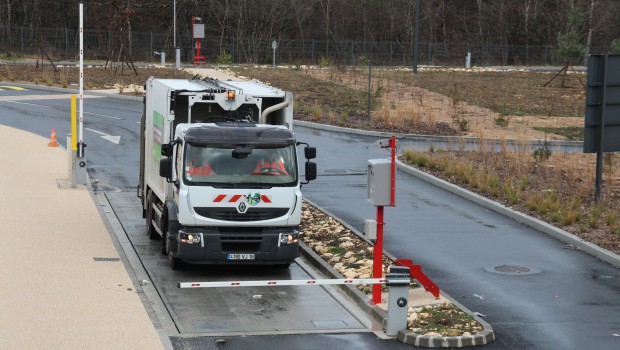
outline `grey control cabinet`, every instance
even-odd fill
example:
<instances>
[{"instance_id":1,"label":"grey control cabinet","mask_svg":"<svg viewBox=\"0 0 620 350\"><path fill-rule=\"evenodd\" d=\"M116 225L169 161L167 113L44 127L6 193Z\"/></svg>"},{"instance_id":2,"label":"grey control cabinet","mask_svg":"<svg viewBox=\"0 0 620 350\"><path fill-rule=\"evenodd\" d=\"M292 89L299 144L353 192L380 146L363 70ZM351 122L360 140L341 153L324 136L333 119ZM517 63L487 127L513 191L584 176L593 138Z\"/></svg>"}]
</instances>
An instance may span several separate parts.
<instances>
[{"instance_id":1,"label":"grey control cabinet","mask_svg":"<svg viewBox=\"0 0 620 350\"><path fill-rule=\"evenodd\" d=\"M368 169L367 173L368 179L368 188L367 199L372 205L379 206L391 206L391 197L392 193L391 188L391 160L387 159L368 159Z\"/></svg>"},{"instance_id":2,"label":"grey control cabinet","mask_svg":"<svg viewBox=\"0 0 620 350\"><path fill-rule=\"evenodd\" d=\"M386 285L389 287L388 304L388 308L386 324L386 335L391 336L396 336L399 330L403 330L407 329L408 298L409 298L409 285L411 280L409 267L399 266L391 266L389 272L386 276L387 281Z\"/></svg>"}]
</instances>

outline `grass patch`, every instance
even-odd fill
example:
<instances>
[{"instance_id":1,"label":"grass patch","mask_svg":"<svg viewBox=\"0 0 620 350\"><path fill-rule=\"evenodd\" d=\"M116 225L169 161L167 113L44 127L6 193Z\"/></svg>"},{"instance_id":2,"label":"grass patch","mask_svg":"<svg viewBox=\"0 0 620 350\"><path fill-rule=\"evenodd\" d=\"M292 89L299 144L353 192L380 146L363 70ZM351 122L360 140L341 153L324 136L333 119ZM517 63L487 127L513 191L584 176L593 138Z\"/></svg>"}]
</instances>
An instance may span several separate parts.
<instances>
[{"instance_id":1,"label":"grass patch","mask_svg":"<svg viewBox=\"0 0 620 350\"><path fill-rule=\"evenodd\" d=\"M315 110L317 104L326 115L328 111L338 114L346 113L348 115L367 110L367 92L359 91L350 88L342 84L320 80L310 76L302 71L252 68L250 69L239 69L233 70L236 74L259 80L287 91L292 91L295 97L295 104L299 106L299 111ZM380 98L376 96L377 92L376 90L371 100L372 109L375 110L381 106Z\"/></svg>"},{"instance_id":2,"label":"grass patch","mask_svg":"<svg viewBox=\"0 0 620 350\"><path fill-rule=\"evenodd\" d=\"M561 88L554 82L546 88L542 86L551 78L551 73L527 72L497 72L493 71L473 72L450 71L450 72L423 70L414 75L397 72L388 72L386 76L397 81L413 85L463 101L469 104L489 109L504 116L514 116L519 115L579 117L585 114L585 91L577 77L586 78L584 73L570 74L566 77L569 88Z\"/></svg>"},{"instance_id":3,"label":"grass patch","mask_svg":"<svg viewBox=\"0 0 620 350\"><path fill-rule=\"evenodd\" d=\"M453 305L440 304L442 305L424 307L418 314L418 318L411 323L411 327L413 331L419 334L425 334L431 332L435 332L447 336L457 336L461 333L460 329L477 324L473 317L461 311Z\"/></svg>"},{"instance_id":4,"label":"grass patch","mask_svg":"<svg viewBox=\"0 0 620 350\"><path fill-rule=\"evenodd\" d=\"M550 134L554 134L564 136L569 140L576 141L583 141L584 137L584 127L561 127L557 128L545 127L533 127L532 129L545 132Z\"/></svg>"}]
</instances>

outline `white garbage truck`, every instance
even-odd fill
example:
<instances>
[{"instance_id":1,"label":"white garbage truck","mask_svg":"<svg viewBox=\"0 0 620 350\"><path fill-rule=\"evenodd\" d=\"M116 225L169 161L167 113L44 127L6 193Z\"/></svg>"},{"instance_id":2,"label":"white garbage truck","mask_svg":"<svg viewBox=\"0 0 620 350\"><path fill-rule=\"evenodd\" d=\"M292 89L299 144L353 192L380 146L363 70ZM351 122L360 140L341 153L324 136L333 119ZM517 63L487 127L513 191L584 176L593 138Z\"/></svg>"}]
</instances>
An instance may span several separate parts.
<instances>
[{"instance_id":1,"label":"white garbage truck","mask_svg":"<svg viewBox=\"0 0 620 350\"><path fill-rule=\"evenodd\" d=\"M171 267L178 270L184 263L205 264L262 264L288 266L299 254L299 230L302 202L301 185L315 179L317 174L316 163L310 160L316 157L316 149L296 140L293 131L293 94L255 81L221 81L213 79L166 79L148 78L145 87L144 112L141 120L140 171L137 193L141 201L149 238L162 240L162 254L167 255ZM297 147L303 145L304 163L304 182L300 178L301 162L298 162Z\"/></svg>"}]
</instances>

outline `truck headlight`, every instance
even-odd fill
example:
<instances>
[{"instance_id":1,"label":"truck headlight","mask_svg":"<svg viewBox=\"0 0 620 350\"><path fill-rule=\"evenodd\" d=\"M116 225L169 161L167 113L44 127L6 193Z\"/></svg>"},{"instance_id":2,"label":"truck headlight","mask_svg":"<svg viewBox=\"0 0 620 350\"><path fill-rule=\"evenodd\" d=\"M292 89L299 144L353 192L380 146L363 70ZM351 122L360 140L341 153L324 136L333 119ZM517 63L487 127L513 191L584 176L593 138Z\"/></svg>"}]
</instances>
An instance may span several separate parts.
<instances>
[{"instance_id":1,"label":"truck headlight","mask_svg":"<svg viewBox=\"0 0 620 350\"><path fill-rule=\"evenodd\" d=\"M198 234L194 234L182 232L179 232L179 239L181 243L193 244L197 244L201 242L201 236Z\"/></svg>"},{"instance_id":2,"label":"truck headlight","mask_svg":"<svg viewBox=\"0 0 620 350\"><path fill-rule=\"evenodd\" d=\"M281 246L293 244L297 243L299 238L299 234L295 232L293 233L280 233L279 236L279 246Z\"/></svg>"}]
</instances>

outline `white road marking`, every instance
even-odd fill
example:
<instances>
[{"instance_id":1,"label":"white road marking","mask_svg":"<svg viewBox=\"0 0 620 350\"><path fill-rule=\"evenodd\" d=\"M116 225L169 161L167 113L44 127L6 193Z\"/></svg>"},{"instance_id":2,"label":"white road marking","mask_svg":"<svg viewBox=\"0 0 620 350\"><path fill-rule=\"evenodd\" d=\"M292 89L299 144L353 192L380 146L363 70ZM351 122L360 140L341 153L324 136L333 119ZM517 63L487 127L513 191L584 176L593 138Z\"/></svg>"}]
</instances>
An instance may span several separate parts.
<instances>
[{"instance_id":1,"label":"white road marking","mask_svg":"<svg viewBox=\"0 0 620 350\"><path fill-rule=\"evenodd\" d=\"M85 128L85 129L96 133L102 135L101 137L113 143L118 144L119 144L121 136L115 136L109 135L100 131L95 130L90 128Z\"/></svg>"},{"instance_id":2,"label":"white road marking","mask_svg":"<svg viewBox=\"0 0 620 350\"><path fill-rule=\"evenodd\" d=\"M0 101L22 101L27 100L25 101L32 100L55 100L70 99L71 94L51 94L47 95L30 95L8 96L0 96ZM84 95L84 99L97 98L105 98L105 96Z\"/></svg>"},{"instance_id":3,"label":"white road marking","mask_svg":"<svg viewBox=\"0 0 620 350\"><path fill-rule=\"evenodd\" d=\"M83 114L93 115L95 116L99 116L107 118L115 119L119 120L123 120L122 119L121 117L118 117L106 115L96 113L88 112L84 111Z\"/></svg>"},{"instance_id":4,"label":"white road marking","mask_svg":"<svg viewBox=\"0 0 620 350\"><path fill-rule=\"evenodd\" d=\"M0 102L5 102L33 106L47 108L53 108L50 106L43 105L41 104L37 104L25 102L18 102L23 100L40 99L62 99L64 98L69 99L68 95L32 95L28 96L8 96L0 97ZM123 118L113 116L95 113L85 111L84 114L92 115L97 116L114 119L121 120ZM48 97L53 96L52 98L38 98L41 97ZM95 97L94 95L90 97Z\"/></svg>"},{"instance_id":5,"label":"white road marking","mask_svg":"<svg viewBox=\"0 0 620 350\"><path fill-rule=\"evenodd\" d=\"M52 108L49 106L47 106L35 104L25 102L21 102L8 100L5 101L0 98L0 102L5 102L17 104L21 104L26 105L39 107Z\"/></svg>"}]
</instances>

